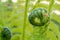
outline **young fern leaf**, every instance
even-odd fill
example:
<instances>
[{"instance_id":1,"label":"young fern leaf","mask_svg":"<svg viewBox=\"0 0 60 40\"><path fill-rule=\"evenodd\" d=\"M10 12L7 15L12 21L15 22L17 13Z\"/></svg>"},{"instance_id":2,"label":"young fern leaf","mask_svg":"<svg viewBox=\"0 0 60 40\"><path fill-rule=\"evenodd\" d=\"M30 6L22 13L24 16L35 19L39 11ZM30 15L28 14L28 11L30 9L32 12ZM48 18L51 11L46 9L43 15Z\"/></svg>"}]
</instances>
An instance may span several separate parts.
<instances>
[{"instance_id":1,"label":"young fern leaf","mask_svg":"<svg viewBox=\"0 0 60 40\"><path fill-rule=\"evenodd\" d=\"M34 26L43 26L47 23L49 22L50 18L50 16L46 9L42 8L38 8L34 10L30 13L29 18L29 22Z\"/></svg>"},{"instance_id":2,"label":"young fern leaf","mask_svg":"<svg viewBox=\"0 0 60 40\"><path fill-rule=\"evenodd\" d=\"M12 34L10 30L8 28L4 27L3 27L1 32L1 36L2 40L11 40Z\"/></svg>"}]
</instances>

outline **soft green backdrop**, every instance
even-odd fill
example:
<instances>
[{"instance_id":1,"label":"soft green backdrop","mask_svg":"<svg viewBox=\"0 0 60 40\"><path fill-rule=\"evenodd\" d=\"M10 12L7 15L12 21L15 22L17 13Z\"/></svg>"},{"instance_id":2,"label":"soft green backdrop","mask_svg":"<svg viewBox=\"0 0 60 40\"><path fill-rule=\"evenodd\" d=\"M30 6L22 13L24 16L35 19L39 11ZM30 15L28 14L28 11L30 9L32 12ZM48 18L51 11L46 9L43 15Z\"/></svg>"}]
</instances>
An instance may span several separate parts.
<instances>
[{"instance_id":1,"label":"soft green backdrop","mask_svg":"<svg viewBox=\"0 0 60 40\"><path fill-rule=\"evenodd\" d=\"M8 2L2 2L0 1L0 25L1 27L7 27L10 28L11 31L12 33L12 37L11 40L33 40L33 39L31 39L33 34L32 33L33 33L33 30L35 30L36 31L37 29L34 29L33 26L29 23L29 21L28 21L28 16L31 11L36 8L46 8L50 12L51 15L51 21L48 27L48 30L46 32L47 33L47 37L45 38L46 35L42 37L42 39L41 40L60 40L60 16L53 12L53 10L57 10L60 11L60 5L55 3L56 0L37 0L37 1L36 0L18 0L17 3L12 3L11 0L9 0ZM47 1L47 2L50 2L50 5L41 3L42 1ZM34 39L34 40L40 40L40 39L38 39L38 38ZM35 1L36 1L36 4ZM37 34L34 34L37 35ZM60 1L58 0L60 2ZM35 3L35 4L34 3ZM40 28L39 28L40 29ZM39 30L38 30L39 31ZM41 34L42 35L42 34ZM39 36L40 37L40 36ZM49 37L49 38L48 37ZM43 39L44 38L44 39ZM48 38L48 39L47 38Z\"/></svg>"}]
</instances>

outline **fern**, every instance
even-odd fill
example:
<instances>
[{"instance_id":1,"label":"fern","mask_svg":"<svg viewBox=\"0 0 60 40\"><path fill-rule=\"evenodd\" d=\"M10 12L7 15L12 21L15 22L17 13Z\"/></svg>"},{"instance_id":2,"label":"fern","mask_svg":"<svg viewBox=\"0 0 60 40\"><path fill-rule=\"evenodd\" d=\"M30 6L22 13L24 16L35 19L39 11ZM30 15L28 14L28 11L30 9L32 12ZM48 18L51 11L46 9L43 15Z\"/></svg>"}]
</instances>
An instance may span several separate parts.
<instances>
[{"instance_id":1,"label":"fern","mask_svg":"<svg viewBox=\"0 0 60 40\"><path fill-rule=\"evenodd\" d=\"M60 10L60 5L56 4L55 5L55 0L37 0L34 6L33 3L30 4L30 2L33 2L36 0L18 0L16 1L18 2L14 3L10 0L7 1L9 2L1 2L1 0L0 0L0 40L3 38L1 38L1 34L2 28L1 27L5 27L4 26L9 28L11 30L12 34L12 36L11 40L60 40L60 20L59 16L58 16L52 12L54 8L55 9ZM31 25L28 19L29 14L35 9L37 9L38 8L43 8L47 9L50 14L51 18L50 20L50 24L49 25L39 26L40 27ZM48 5L42 4L41 1L47 1L51 3ZM11 7L9 11L9 6L5 5L8 4L12 4L10 5L12 8ZM59 1L60 0L58 0L58 1ZM30 8L32 9L29 9ZM52 13L53 13L53 14L52 15Z\"/></svg>"}]
</instances>

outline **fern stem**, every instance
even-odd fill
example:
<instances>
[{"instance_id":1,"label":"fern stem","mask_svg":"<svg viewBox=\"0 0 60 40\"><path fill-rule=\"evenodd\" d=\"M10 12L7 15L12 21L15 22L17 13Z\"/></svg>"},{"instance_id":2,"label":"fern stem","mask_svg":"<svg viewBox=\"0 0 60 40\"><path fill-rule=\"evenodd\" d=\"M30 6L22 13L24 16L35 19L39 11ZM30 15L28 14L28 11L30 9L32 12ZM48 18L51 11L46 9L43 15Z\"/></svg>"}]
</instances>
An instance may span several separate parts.
<instances>
[{"instance_id":1,"label":"fern stem","mask_svg":"<svg viewBox=\"0 0 60 40\"><path fill-rule=\"evenodd\" d=\"M50 0L50 4L48 9L49 11L50 12L51 12L54 2L54 0Z\"/></svg>"},{"instance_id":2,"label":"fern stem","mask_svg":"<svg viewBox=\"0 0 60 40\"><path fill-rule=\"evenodd\" d=\"M23 31L23 35L22 40L26 39L25 38L25 33L26 25L27 13L28 4L28 0L26 0L25 9L24 16L24 20Z\"/></svg>"},{"instance_id":3,"label":"fern stem","mask_svg":"<svg viewBox=\"0 0 60 40\"><path fill-rule=\"evenodd\" d=\"M33 7L31 11L36 8L36 4L37 6L41 0L38 0L34 6Z\"/></svg>"}]
</instances>

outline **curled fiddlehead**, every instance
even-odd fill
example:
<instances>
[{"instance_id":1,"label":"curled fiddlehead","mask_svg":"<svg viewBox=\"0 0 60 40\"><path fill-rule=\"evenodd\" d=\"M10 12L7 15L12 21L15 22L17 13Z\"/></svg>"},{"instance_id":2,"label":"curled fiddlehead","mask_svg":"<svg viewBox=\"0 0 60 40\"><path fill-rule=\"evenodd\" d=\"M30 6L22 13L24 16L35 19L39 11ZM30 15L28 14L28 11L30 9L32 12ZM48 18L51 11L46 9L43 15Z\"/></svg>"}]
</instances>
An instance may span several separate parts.
<instances>
[{"instance_id":1,"label":"curled fiddlehead","mask_svg":"<svg viewBox=\"0 0 60 40\"><path fill-rule=\"evenodd\" d=\"M48 11L46 9L42 8L38 8L34 10L30 13L29 17L29 21L32 25L37 26L43 26L48 23L50 19L50 15Z\"/></svg>"},{"instance_id":2,"label":"curled fiddlehead","mask_svg":"<svg viewBox=\"0 0 60 40\"><path fill-rule=\"evenodd\" d=\"M4 27L3 27L1 32L1 36L2 40L11 40L11 36L12 36L11 32L8 28Z\"/></svg>"}]
</instances>

